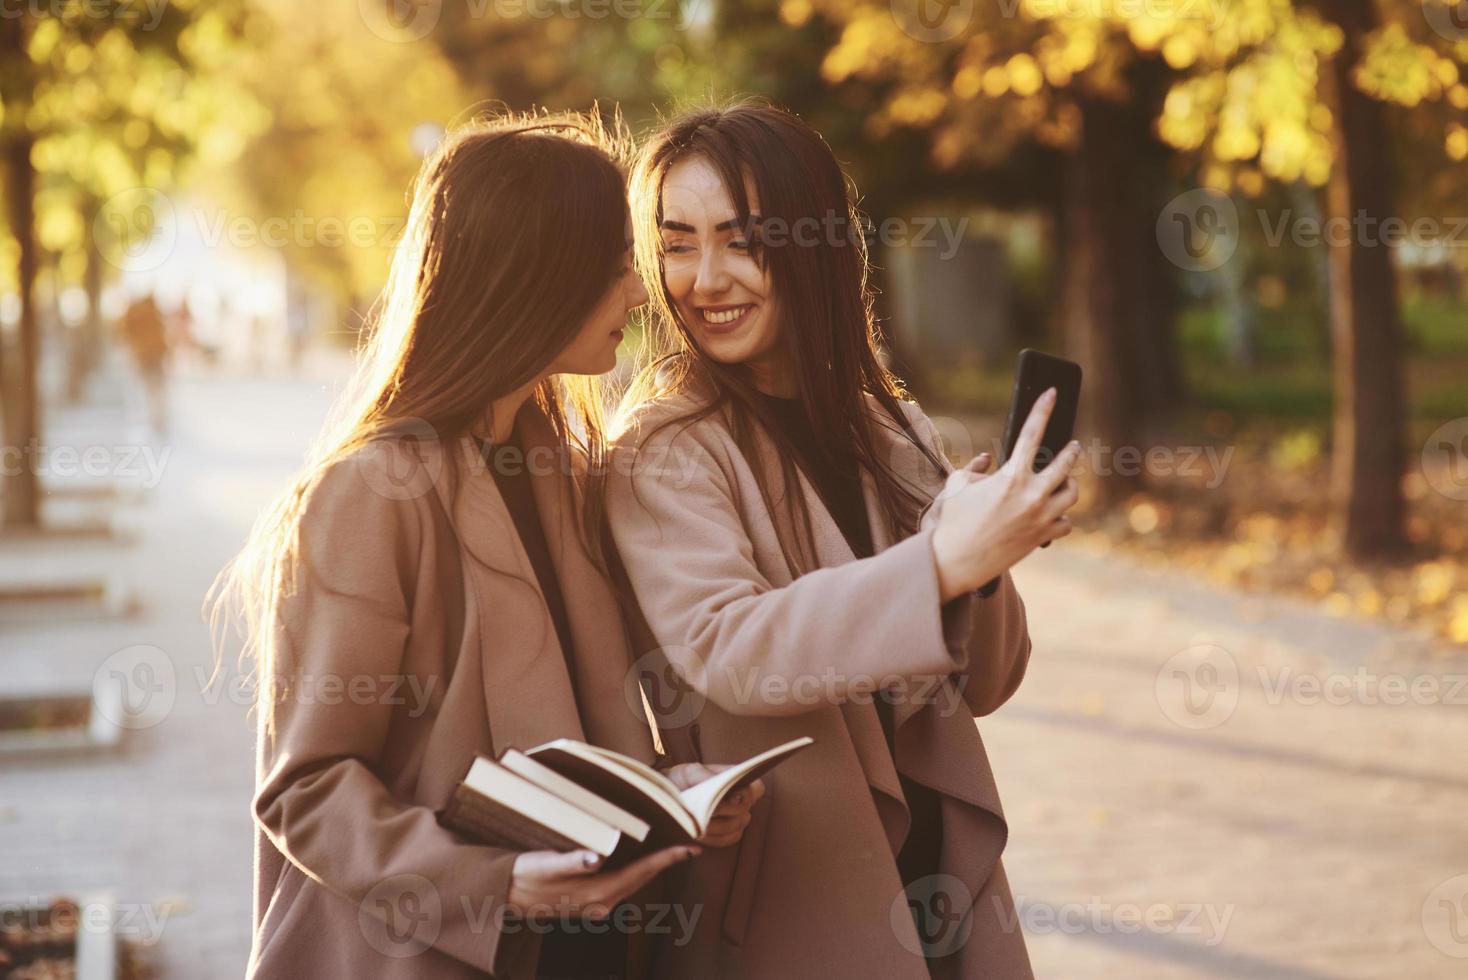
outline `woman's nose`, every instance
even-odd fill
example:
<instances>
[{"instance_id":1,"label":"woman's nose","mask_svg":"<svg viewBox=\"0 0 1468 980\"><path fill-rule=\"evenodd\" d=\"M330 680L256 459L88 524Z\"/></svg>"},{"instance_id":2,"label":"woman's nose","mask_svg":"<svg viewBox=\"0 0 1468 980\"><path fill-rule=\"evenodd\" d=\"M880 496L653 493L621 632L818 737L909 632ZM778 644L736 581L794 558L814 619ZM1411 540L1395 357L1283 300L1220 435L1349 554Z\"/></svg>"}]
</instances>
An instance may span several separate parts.
<instances>
[{"instance_id":1,"label":"woman's nose","mask_svg":"<svg viewBox=\"0 0 1468 980\"><path fill-rule=\"evenodd\" d=\"M627 307L629 311L645 305L649 300L649 295L640 276L633 276L632 285L627 297Z\"/></svg>"},{"instance_id":2,"label":"woman's nose","mask_svg":"<svg viewBox=\"0 0 1468 980\"><path fill-rule=\"evenodd\" d=\"M728 289L731 284L731 279L725 268L719 249L705 249L701 256L697 275L694 285L695 293L703 295L715 295Z\"/></svg>"}]
</instances>

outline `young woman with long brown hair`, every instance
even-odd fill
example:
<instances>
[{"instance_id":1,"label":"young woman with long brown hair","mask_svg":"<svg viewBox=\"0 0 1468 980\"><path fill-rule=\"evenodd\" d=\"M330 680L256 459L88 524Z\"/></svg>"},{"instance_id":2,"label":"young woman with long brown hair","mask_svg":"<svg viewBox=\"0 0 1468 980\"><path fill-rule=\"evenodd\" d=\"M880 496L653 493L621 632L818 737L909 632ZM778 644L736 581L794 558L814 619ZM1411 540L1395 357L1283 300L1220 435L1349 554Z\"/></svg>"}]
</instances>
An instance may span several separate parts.
<instances>
[{"instance_id":1,"label":"young woman with long brown hair","mask_svg":"<svg viewBox=\"0 0 1468 980\"><path fill-rule=\"evenodd\" d=\"M615 871L602 870L593 852L519 852L477 844L441 827L435 816L476 756L568 736L653 761L648 720L629 708L622 690L631 655L617 599L597 560L603 525L582 478L604 455L601 416L592 377L611 369L627 314L647 299L630 261L625 185L607 131L587 118L543 116L476 123L447 138L421 168L403 240L350 395L304 474L258 522L244 551L224 573L213 611L222 619L239 618L260 679L254 977L620 977L629 973L628 917L582 929L698 848L668 848ZM738 839L757 789L726 808L702 843L722 846ZM701 770L674 769L674 781L695 782Z\"/></svg>"},{"instance_id":2,"label":"young woman with long brown hair","mask_svg":"<svg viewBox=\"0 0 1468 980\"><path fill-rule=\"evenodd\" d=\"M708 908L693 941L677 949L676 976L1026 977L1031 973L1000 857L1008 831L975 720L1007 701L1023 677L1030 649L1024 608L1007 570L1034 548L1070 532L1065 513L1076 500L1074 444L1038 475L1030 469L1050 405L1042 398L1011 461L994 473L986 455L951 475L931 423L879 361L863 237L842 170L824 140L798 118L768 105L748 102L680 115L649 139L634 173L632 193L639 259L664 331L653 347L663 352L630 393L608 494L611 527L632 584L668 663L686 686L679 702L654 704L679 731L668 740L683 757L730 761L798 735L814 735L817 745L766 776L769 789L740 845L690 866L684 900Z\"/></svg>"}]
</instances>

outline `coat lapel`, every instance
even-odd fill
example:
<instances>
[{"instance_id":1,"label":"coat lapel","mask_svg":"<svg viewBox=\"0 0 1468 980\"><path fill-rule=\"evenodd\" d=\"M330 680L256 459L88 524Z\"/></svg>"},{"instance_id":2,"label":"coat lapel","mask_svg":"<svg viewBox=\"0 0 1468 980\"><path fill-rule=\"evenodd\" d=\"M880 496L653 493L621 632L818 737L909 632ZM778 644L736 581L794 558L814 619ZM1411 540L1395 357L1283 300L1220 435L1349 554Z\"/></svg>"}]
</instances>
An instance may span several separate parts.
<instances>
[{"instance_id":1,"label":"coat lapel","mask_svg":"<svg viewBox=\"0 0 1468 980\"><path fill-rule=\"evenodd\" d=\"M465 435L448 450L457 454L458 466L446 468L453 476L441 481L464 560L467 602L466 628L474 634L471 641L480 649L484 694L496 754L510 747L525 749L559 737L584 738L558 640L538 582L507 507L472 438Z\"/></svg>"},{"instance_id":2,"label":"coat lapel","mask_svg":"<svg viewBox=\"0 0 1468 980\"><path fill-rule=\"evenodd\" d=\"M967 760L985 757L976 724L964 709L946 716L941 706L954 701L937 696L941 687L955 683L949 678L934 678L924 689L894 705L895 747L890 751L876 710L870 703L844 703L841 708L857 757L875 797L888 839L895 851L906 837L910 816L898 773L954 799L985 811L985 816L964 817L1003 825L1002 808L989 766L973 767ZM946 474L936 474L926 456L869 396L877 452L890 463L893 473L927 499L940 492ZM805 475L798 472L799 488L810 508L817 567L833 567L856 559L845 537ZM895 543L888 531L870 472L861 472L864 498L874 549L878 553ZM761 433L757 438L772 487L772 497L779 501L780 469L773 442ZM776 507L782 533L794 533L782 516L784 508ZM992 866L986 855L978 856L978 866Z\"/></svg>"},{"instance_id":3,"label":"coat lapel","mask_svg":"<svg viewBox=\"0 0 1468 980\"><path fill-rule=\"evenodd\" d=\"M578 461L554 430L548 418L532 403L527 405L517 420L522 444L538 461L531 466L532 486L545 535L562 590L574 648L573 655L580 720L588 738L596 744L651 760L653 751L648 719L642 709L640 689L630 674L633 660L619 600L605 576L592 560L581 537L581 498L577 488ZM547 615L556 652L560 655L559 641Z\"/></svg>"},{"instance_id":4,"label":"coat lapel","mask_svg":"<svg viewBox=\"0 0 1468 980\"><path fill-rule=\"evenodd\" d=\"M607 581L585 550L578 535L579 507L570 452L533 401L523 408L516 420L540 520L564 598L572 639L576 686L573 690L564 652L533 567L499 489L473 438L466 437L439 451L456 453L458 466L438 466L445 477L434 484L455 527L465 570L467 603L466 626L479 650L484 693L496 753L508 747L528 748L562 736L581 739L651 761L654 752L648 720L625 690L631 664L620 604Z\"/></svg>"}]
</instances>

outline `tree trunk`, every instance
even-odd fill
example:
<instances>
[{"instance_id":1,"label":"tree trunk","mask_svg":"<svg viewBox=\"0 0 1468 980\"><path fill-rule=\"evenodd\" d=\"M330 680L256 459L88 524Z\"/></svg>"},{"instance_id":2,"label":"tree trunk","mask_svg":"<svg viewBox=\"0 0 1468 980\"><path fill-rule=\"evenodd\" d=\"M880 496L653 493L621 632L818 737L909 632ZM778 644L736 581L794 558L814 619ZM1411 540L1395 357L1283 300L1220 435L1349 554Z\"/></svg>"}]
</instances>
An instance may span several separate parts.
<instances>
[{"instance_id":1,"label":"tree trunk","mask_svg":"<svg viewBox=\"0 0 1468 980\"><path fill-rule=\"evenodd\" d=\"M1102 504L1113 505L1141 486L1140 473L1116 468L1117 449L1135 445L1141 411L1132 359L1128 356L1122 283L1115 273L1116 255L1107 253L1119 221L1115 180L1119 174L1121 152L1100 122L1106 108L1094 105L1083 108L1082 137L1077 151L1069 156L1063 183L1064 215L1063 315L1067 350L1084 368L1082 412L1097 446L1085 446L1096 475Z\"/></svg>"},{"instance_id":2,"label":"tree trunk","mask_svg":"<svg viewBox=\"0 0 1468 980\"><path fill-rule=\"evenodd\" d=\"M1141 461L1147 447L1146 424L1182 402L1184 390L1175 337L1174 270L1170 268L1155 238L1155 217L1164 202L1157 199L1165 185L1166 155L1151 132L1151 77L1141 72L1135 98L1123 103L1083 94L1077 99L1082 119L1080 145L1067 159L1062 191L1062 302L1067 348L1085 368L1083 409L1092 435L1100 443L1090 461L1098 473L1101 502L1112 505L1144 485Z\"/></svg>"},{"instance_id":3,"label":"tree trunk","mask_svg":"<svg viewBox=\"0 0 1468 980\"><path fill-rule=\"evenodd\" d=\"M0 61L12 67L0 80L4 87L0 94L6 106L3 134L0 138L0 165L4 170L7 218L18 247L17 283L20 301L20 315L13 348L6 352L0 384L0 413L3 417L5 464L0 470L0 525L7 527L32 527L38 525L40 500L34 452L38 434L37 366L39 350L38 322L34 296L38 262L34 223L35 174L31 160L34 137L27 127L26 112L32 92L26 41L26 18L0 17Z\"/></svg>"},{"instance_id":4,"label":"tree trunk","mask_svg":"<svg viewBox=\"0 0 1468 980\"><path fill-rule=\"evenodd\" d=\"M1142 59L1135 63L1128 75L1132 90L1126 104L1114 107L1112 140L1133 150L1128 166L1123 167L1117 187L1126 221L1115 230L1118 236L1125 227L1131 240L1114 268L1127 288L1125 304L1132 334L1129 347L1139 393L1140 423L1145 426L1181 406L1186 399L1186 388L1177 338L1176 322L1178 313L1177 272L1157 242L1155 220L1173 194L1168 166L1175 152L1158 138L1154 128L1172 78L1167 67L1158 59Z\"/></svg>"},{"instance_id":5,"label":"tree trunk","mask_svg":"<svg viewBox=\"0 0 1468 980\"><path fill-rule=\"evenodd\" d=\"M21 260L16 274L21 292L21 321L16 328L15 352L5 360L10 369L4 402L4 432L7 446L20 453L18 464L4 468L4 527L37 527L41 517L41 493L32 452L40 436L40 399L37 392L37 363L40 358L40 337L35 310L35 272L37 268L37 247L35 243L35 172L31 166L31 150L36 140L26 132L16 132L6 142L6 200L11 232L18 243Z\"/></svg>"},{"instance_id":6,"label":"tree trunk","mask_svg":"<svg viewBox=\"0 0 1468 980\"><path fill-rule=\"evenodd\" d=\"M1358 558L1394 557L1406 552L1401 482L1404 466L1405 393L1402 330L1391 250L1381 240L1380 221L1396 214L1393 167L1389 156L1390 138L1384 107L1355 88L1351 77L1362 52L1363 38L1378 25L1374 5L1356 0L1318 0L1317 7L1344 32L1343 46L1322 75L1322 86L1336 123L1333 135L1335 156L1326 195L1329 217L1349 230L1349 235L1331 235L1329 274L1334 392L1332 495L1335 517L1347 553Z\"/></svg>"},{"instance_id":7,"label":"tree trunk","mask_svg":"<svg viewBox=\"0 0 1468 980\"><path fill-rule=\"evenodd\" d=\"M39 436L39 403L37 385L39 341L34 292L38 260L34 229L34 195L35 175L31 161L34 138L23 127L10 134L5 143L4 153L7 212L10 228L19 246L18 279L20 311L16 345L6 364L11 370L4 383L4 425L6 446L19 455L3 472L4 527L36 527L39 522L40 494L33 451Z\"/></svg>"},{"instance_id":8,"label":"tree trunk","mask_svg":"<svg viewBox=\"0 0 1468 980\"><path fill-rule=\"evenodd\" d=\"M67 399L74 404L81 401L85 394L86 386L100 360L102 342L101 298L103 282L102 258L89 221L86 225L85 262L83 274L83 286L87 299L87 308L83 321L70 331L71 346L68 352ZM99 202L88 200L81 209L84 215L96 214Z\"/></svg>"}]
</instances>

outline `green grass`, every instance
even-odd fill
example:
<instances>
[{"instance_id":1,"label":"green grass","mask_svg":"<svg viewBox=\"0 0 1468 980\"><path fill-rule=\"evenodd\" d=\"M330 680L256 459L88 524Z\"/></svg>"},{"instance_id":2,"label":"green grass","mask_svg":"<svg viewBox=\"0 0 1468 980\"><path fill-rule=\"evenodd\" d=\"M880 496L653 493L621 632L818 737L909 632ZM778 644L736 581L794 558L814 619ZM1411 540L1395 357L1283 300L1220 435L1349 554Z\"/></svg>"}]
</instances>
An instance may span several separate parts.
<instances>
[{"instance_id":1,"label":"green grass","mask_svg":"<svg viewBox=\"0 0 1468 980\"><path fill-rule=\"evenodd\" d=\"M1409 343L1414 351L1424 354L1468 354L1468 304L1440 297L1423 296L1411 299L1403 304L1403 317Z\"/></svg>"},{"instance_id":2,"label":"green grass","mask_svg":"<svg viewBox=\"0 0 1468 980\"><path fill-rule=\"evenodd\" d=\"M1239 424L1308 429L1326 435L1333 410L1331 364L1325 323L1317 309L1287 304L1279 308L1259 310L1255 334L1256 363L1253 367L1234 364L1227 359L1222 309L1215 307L1189 307L1179 317L1179 343L1192 404L1187 416L1221 410L1233 416ZM1408 341L1406 353L1410 424L1414 438L1447 420L1468 414L1468 304L1439 298L1418 298L1404 304L1403 312ZM926 397L951 408L998 415L1007 410L1012 382L1010 359L993 366L958 365L929 371Z\"/></svg>"}]
</instances>

